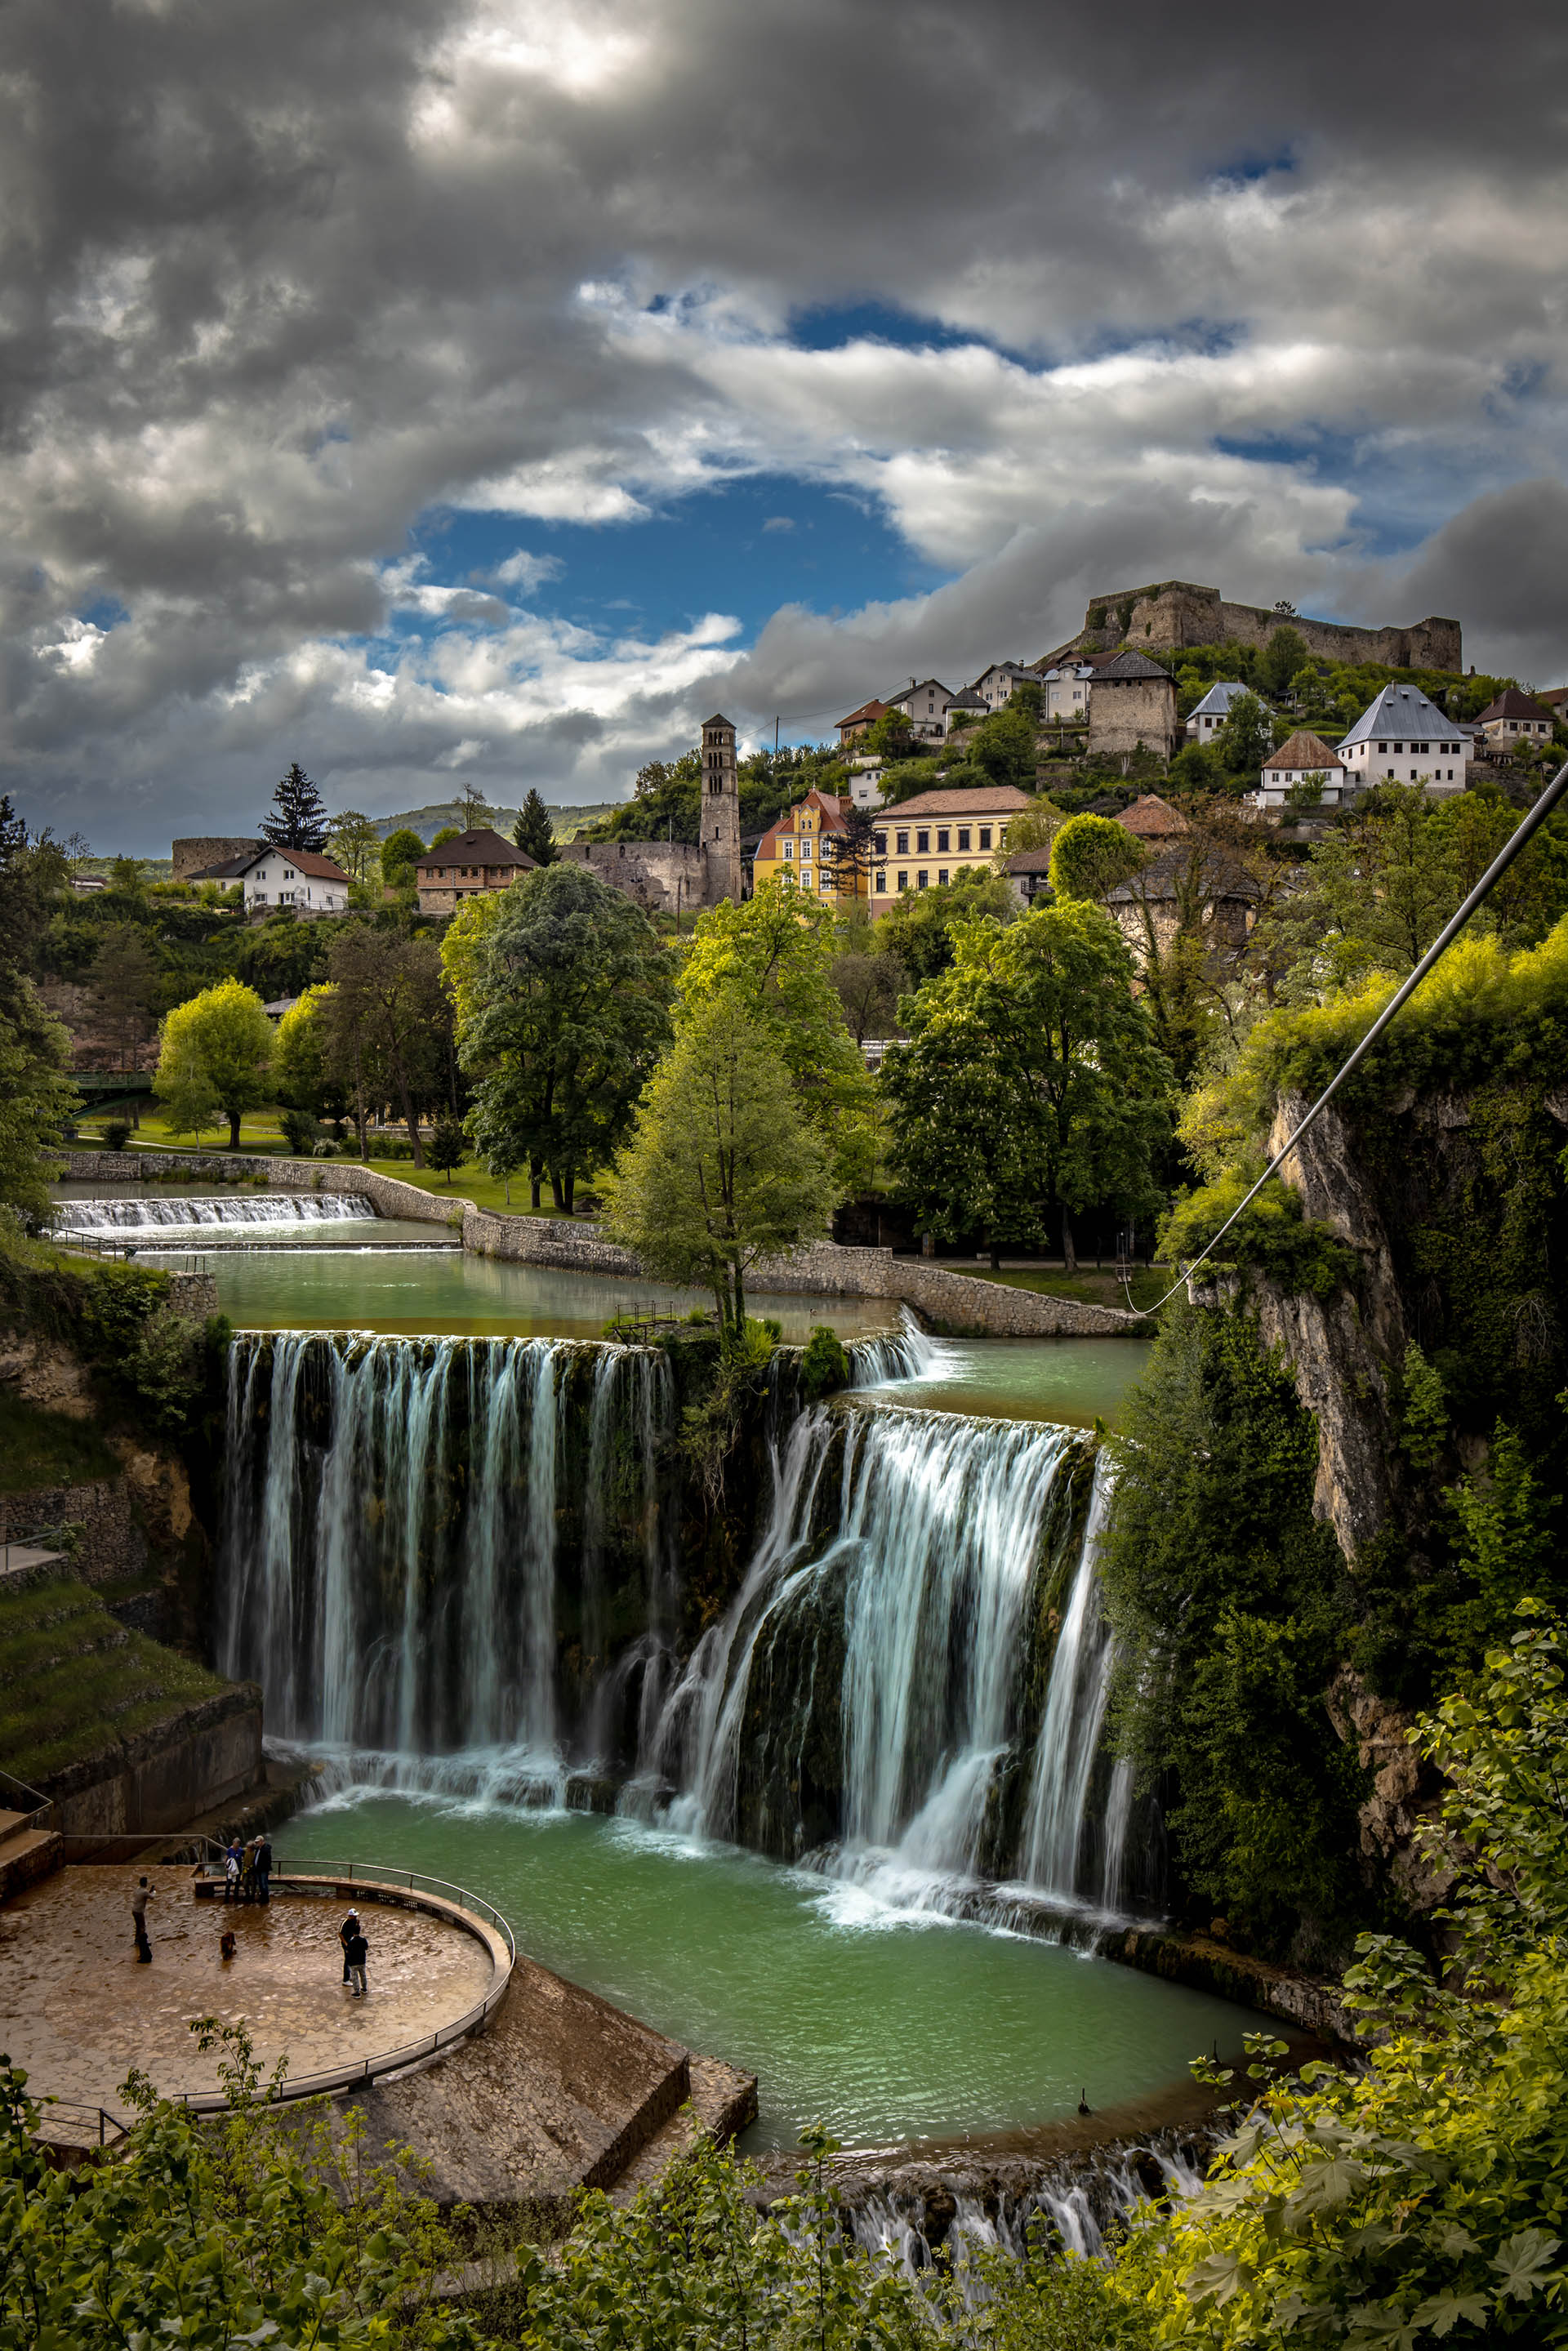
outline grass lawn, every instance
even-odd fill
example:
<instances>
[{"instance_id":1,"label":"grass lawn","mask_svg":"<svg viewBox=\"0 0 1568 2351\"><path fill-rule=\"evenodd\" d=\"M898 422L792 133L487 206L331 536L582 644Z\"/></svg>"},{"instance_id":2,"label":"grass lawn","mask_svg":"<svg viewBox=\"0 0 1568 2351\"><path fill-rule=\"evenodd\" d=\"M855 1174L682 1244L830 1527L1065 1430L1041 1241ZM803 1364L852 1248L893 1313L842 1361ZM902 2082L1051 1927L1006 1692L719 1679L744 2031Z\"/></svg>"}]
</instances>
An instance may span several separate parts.
<instances>
[{"instance_id":1,"label":"grass lawn","mask_svg":"<svg viewBox=\"0 0 1568 2351\"><path fill-rule=\"evenodd\" d=\"M1125 1308L1128 1301L1122 1285L1111 1270L1097 1270L1082 1266L1071 1276L1062 1271L1012 1270L994 1271L978 1263L954 1264L949 1260L939 1260L977 1278L1080 1302ZM1131 1275L1132 1304L1140 1309L1151 1308L1171 1288L1172 1269L1138 1266Z\"/></svg>"},{"instance_id":2,"label":"grass lawn","mask_svg":"<svg viewBox=\"0 0 1568 2351\"><path fill-rule=\"evenodd\" d=\"M196 1136L172 1134L162 1108L142 1102L140 1128L134 1129L128 1148L182 1149L228 1147L228 1123L225 1117ZM277 1106L263 1106L241 1118L241 1150L286 1150ZM100 1145L105 1118L95 1113L78 1119L77 1128L85 1147ZM126 1123L120 1113L110 1114Z\"/></svg>"},{"instance_id":3,"label":"grass lawn","mask_svg":"<svg viewBox=\"0 0 1568 2351\"><path fill-rule=\"evenodd\" d=\"M0 1390L0 1491L14 1494L36 1489L83 1484L120 1475L121 1465L91 1425L72 1419L26 1401L8 1387Z\"/></svg>"},{"instance_id":4,"label":"grass lawn","mask_svg":"<svg viewBox=\"0 0 1568 2351\"><path fill-rule=\"evenodd\" d=\"M0 1598L0 1769L36 1788L41 1779L181 1712L185 1707L222 1691L227 1686L204 1667L120 1625L93 1590L64 1578Z\"/></svg>"}]
</instances>

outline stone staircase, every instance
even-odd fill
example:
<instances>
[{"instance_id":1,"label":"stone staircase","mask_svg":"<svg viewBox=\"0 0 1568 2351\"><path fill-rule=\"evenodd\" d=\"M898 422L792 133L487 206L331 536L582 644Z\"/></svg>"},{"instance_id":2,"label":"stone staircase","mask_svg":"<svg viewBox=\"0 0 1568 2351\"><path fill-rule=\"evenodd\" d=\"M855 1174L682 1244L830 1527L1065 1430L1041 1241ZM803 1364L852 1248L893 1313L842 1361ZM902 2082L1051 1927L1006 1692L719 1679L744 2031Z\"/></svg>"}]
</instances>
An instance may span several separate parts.
<instances>
[{"instance_id":1,"label":"stone staircase","mask_svg":"<svg viewBox=\"0 0 1568 2351\"><path fill-rule=\"evenodd\" d=\"M64 1847L61 1836L48 1825L37 1826L38 1814L0 1809L0 1905L63 1865Z\"/></svg>"}]
</instances>

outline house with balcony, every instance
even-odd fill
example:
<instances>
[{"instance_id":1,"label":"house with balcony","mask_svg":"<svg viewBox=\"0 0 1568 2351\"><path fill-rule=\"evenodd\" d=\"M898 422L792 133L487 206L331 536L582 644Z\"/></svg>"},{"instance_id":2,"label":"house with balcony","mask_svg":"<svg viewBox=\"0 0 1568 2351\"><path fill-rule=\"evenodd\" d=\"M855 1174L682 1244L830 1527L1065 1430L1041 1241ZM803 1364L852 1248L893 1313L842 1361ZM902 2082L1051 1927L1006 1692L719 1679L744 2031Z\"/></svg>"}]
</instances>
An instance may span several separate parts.
<instances>
[{"instance_id":1,"label":"house with balcony","mask_svg":"<svg viewBox=\"0 0 1568 2351\"><path fill-rule=\"evenodd\" d=\"M426 852L415 865L418 906L422 914L450 914L469 899L486 891L505 890L522 873L535 869L535 860L487 827L456 835Z\"/></svg>"},{"instance_id":2,"label":"house with balcony","mask_svg":"<svg viewBox=\"0 0 1568 2351\"><path fill-rule=\"evenodd\" d=\"M903 892L951 883L963 871L991 870L1005 845L1009 820L1031 805L1029 796L1011 785L977 789L935 789L915 796L884 811L885 822L878 822L872 834L871 912L879 915Z\"/></svg>"},{"instance_id":3,"label":"house with balcony","mask_svg":"<svg viewBox=\"0 0 1568 2351\"><path fill-rule=\"evenodd\" d=\"M319 852L265 845L236 863L230 878L240 882L246 911L290 907L298 915L342 914L348 911L350 876L331 859Z\"/></svg>"},{"instance_id":4,"label":"house with balcony","mask_svg":"<svg viewBox=\"0 0 1568 2351\"><path fill-rule=\"evenodd\" d=\"M1385 781L1421 787L1435 798L1463 791L1473 739L1468 730L1439 710L1417 686L1392 684L1382 690L1336 747L1350 788L1359 791Z\"/></svg>"}]
</instances>

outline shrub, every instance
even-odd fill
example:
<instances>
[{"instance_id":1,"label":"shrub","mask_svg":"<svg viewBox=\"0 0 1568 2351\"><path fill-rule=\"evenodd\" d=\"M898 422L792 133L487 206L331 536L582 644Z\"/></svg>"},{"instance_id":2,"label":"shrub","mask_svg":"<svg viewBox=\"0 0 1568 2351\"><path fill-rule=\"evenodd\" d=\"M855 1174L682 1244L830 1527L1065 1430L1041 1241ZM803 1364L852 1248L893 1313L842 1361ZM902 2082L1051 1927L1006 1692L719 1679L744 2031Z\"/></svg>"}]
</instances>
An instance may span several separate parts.
<instances>
[{"instance_id":1,"label":"shrub","mask_svg":"<svg viewBox=\"0 0 1568 2351\"><path fill-rule=\"evenodd\" d=\"M808 1401L815 1401L830 1392L847 1387L852 1374L849 1355L836 1333L825 1326L815 1326L803 1354L801 1367L802 1387Z\"/></svg>"},{"instance_id":2,"label":"shrub","mask_svg":"<svg viewBox=\"0 0 1568 2351\"><path fill-rule=\"evenodd\" d=\"M133 1130L129 1121L115 1119L105 1123L102 1129L103 1143L109 1150L119 1153L126 1148Z\"/></svg>"},{"instance_id":3,"label":"shrub","mask_svg":"<svg viewBox=\"0 0 1568 2351\"><path fill-rule=\"evenodd\" d=\"M290 1107L279 1113L279 1127L291 1153L298 1156L308 1156L313 1154L322 1131L319 1122L310 1112Z\"/></svg>"}]
</instances>

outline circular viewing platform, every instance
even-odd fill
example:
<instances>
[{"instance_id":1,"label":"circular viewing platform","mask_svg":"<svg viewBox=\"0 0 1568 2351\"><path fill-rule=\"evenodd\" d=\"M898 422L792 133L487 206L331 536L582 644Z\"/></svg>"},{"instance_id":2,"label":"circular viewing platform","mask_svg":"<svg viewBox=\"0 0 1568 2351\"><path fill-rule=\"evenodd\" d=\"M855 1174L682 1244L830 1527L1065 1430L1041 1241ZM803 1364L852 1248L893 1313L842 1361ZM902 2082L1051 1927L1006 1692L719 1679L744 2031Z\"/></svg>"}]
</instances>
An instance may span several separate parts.
<instances>
[{"instance_id":1,"label":"circular viewing platform","mask_svg":"<svg viewBox=\"0 0 1568 2351\"><path fill-rule=\"evenodd\" d=\"M225 2103L218 2071L223 2048L200 2052L190 2020L209 2016L248 2032L264 2082L287 2053L286 2096L343 2088L418 2063L479 2027L504 1996L517 1953L507 1921L476 1897L411 1872L355 1863L273 1876L269 1903L224 1900L221 1879L183 1865L145 1870L157 1891L147 1913L152 1964L137 1959L131 1902L142 1865L71 1866L26 1891L0 1910L0 2050L27 2073L29 2095L64 2101L58 2119L68 2126L72 2108L108 2115L126 2116L120 2085L134 2064L162 2095L215 2108ZM339 1928L350 1904L359 1908L368 1946L367 1993L360 1998L344 1982ZM233 1929L235 1957L222 1958L221 1937Z\"/></svg>"}]
</instances>

